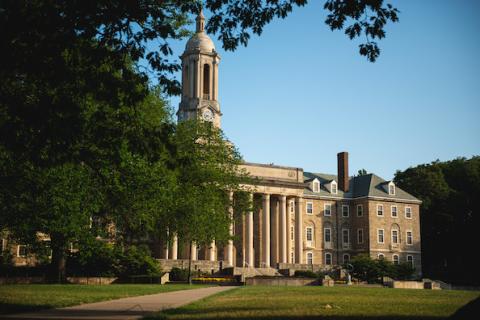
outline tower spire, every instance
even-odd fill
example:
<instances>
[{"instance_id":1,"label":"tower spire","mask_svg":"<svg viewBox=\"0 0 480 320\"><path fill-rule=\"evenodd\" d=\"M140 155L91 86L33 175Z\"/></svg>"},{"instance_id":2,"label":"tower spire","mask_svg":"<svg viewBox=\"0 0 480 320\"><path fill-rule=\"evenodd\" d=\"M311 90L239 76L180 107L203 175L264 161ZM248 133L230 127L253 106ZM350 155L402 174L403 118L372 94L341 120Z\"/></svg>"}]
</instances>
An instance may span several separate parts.
<instances>
[{"instance_id":1,"label":"tower spire","mask_svg":"<svg viewBox=\"0 0 480 320\"><path fill-rule=\"evenodd\" d=\"M196 19L196 33L203 33L204 31L205 18L203 14L203 8L201 7L198 15Z\"/></svg>"}]
</instances>

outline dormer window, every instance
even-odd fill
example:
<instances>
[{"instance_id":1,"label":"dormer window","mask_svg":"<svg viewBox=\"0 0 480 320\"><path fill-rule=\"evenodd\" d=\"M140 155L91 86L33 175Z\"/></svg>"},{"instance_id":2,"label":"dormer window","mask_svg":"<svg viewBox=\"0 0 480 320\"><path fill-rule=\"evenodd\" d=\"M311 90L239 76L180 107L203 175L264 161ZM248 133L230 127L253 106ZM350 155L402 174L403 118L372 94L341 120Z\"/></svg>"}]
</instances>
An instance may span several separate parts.
<instances>
[{"instance_id":1,"label":"dormer window","mask_svg":"<svg viewBox=\"0 0 480 320\"><path fill-rule=\"evenodd\" d=\"M334 180L334 182L332 182L331 193L333 194L337 194L337 184Z\"/></svg>"},{"instance_id":2,"label":"dormer window","mask_svg":"<svg viewBox=\"0 0 480 320\"><path fill-rule=\"evenodd\" d=\"M337 194L338 190L337 183L335 180L333 180L331 181L324 186L328 189L329 192L333 194Z\"/></svg>"},{"instance_id":3,"label":"dormer window","mask_svg":"<svg viewBox=\"0 0 480 320\"><path fill-rule=\"evenodd\" d=\"M396 188L394 183L390 181L387 185L387 190L389 195L395 195L396 191Z\"/></svg>"},{"instance_id":4,"label":"dormer window","mask_svg":"<svg viewBox=\"0 0 480 320\"><path fill-rule=\"evenodd\" d=\"M320 191L320 183L318 179L317 178L313 179L310 183L310 189L315 193L319 193Z\"/></svg>"}]
</instances>

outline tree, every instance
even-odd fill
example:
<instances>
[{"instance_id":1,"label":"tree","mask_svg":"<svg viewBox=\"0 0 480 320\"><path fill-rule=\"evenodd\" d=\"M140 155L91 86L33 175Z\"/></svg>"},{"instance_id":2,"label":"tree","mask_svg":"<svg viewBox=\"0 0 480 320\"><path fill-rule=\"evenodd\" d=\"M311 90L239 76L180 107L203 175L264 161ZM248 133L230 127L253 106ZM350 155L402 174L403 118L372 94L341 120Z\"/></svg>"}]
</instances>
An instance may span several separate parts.
<instances>
[{"instance_id":1,"label":"tree","mask_svg":"<svg viewBox=\"0 0 480 320\"><path fill-rule=\"evenodd\" d=\"M52 252L52 265L56 271L56 280L63 280L65 276L65 267L68 244L88 232L90 228L92 215L97 212L101 203L101 194L95 192L97 187L90 168L81 165L71 164L66 164L43 169L15 164L11 166L11 170L2 172L2 186L9 186L1 189L3 209L0 220L0 225L14 233L16 237L34 245L39 241L39 234L49 235Z\"/></svg>"},{"instance_id":2,"label":"tree","mask_svg":"<svg viewBox=\"0 0 480 320\"><path fill-rule=\"evenodd\" d=\"M215 239L216 245L224 243L231 238L229 231L229 226L233 221L228 209L233 203L229 196L230 192L242 192L248 190L244 185L252 182L245 170L240 170L239 166L242 162L241 156L232 144L226 140L221 131L208 122L186 121L178 124L174 139L176 148L174 157L176 165L177 178L176 199L174 209L175 219L168 229L179 236L182 240L190 245L198 245L209 246ZM250 204L246 202L237 201L236 209L246 212Z\"/></svg>"},{"instance_id":3,"label":"tree","mask_svg":"<svg viewBox=\"0 0 480 320\"><path fill-rule=\"evenodd\" d=\"M480 284L480 278L475 265L471 257L471 244L477 242L476 231L480 226L480 215L478 194L480 194L480 157L476 156L470 159L460 158L445 162L436 161L429 164L425 164L410 168L404 171L397 171L394 180L397 185L422 200L421 214L422 260L422 269L425 276L463 284Z\"/></svg>"},{"instance_id":4,"label":"tree","mask_svg":"<svg viewBox=\"0 0 480 320\"><path fill-rule=\"evenodd\" d=\"M366 175L368 174L366 170L367 169L361 168L363 169L359 169L357 175L360 176Z\"/></svg>"}]
</instances>

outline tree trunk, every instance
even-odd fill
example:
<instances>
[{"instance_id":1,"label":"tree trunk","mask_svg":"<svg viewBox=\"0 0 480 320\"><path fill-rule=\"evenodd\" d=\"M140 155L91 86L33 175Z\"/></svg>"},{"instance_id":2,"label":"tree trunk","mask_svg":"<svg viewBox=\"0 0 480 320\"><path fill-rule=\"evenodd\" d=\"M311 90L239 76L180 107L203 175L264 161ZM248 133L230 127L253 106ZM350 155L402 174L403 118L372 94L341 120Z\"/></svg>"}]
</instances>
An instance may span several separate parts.
<instances>
[{"instance_id":1,"label":"tree trunk","mask_svg":"<svg viewBox=\"0 0 480 320\"><path fill-rule=\"evenodd\" d=\"M50 266L50 270L49 281L56 283L62 283L66 282L66 244L62 237L51 237L52 258Z\"/></svg>"}]
</instances>

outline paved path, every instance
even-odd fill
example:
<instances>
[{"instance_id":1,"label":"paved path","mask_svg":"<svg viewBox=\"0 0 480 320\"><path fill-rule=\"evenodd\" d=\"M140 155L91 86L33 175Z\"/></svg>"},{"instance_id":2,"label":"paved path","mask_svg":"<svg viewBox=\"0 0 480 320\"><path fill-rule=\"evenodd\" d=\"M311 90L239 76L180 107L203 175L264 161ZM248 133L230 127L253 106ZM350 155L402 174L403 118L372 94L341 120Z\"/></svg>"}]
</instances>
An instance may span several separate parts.
<instances>
[{"instance_id":1,"label":"paved path","mask_svg":"<svg viewBox=\"0 0 480 320\"><path fill-rule=\"evenodd\" d=\"M167 309L176 308L217 293L235 288L236 287L210 287L197 289L185 290L141 296L125 298L81 305L65 308L44 310L33 313L28 313L0 316L3 319L13 319L17 320L22 319L54 319L75 320L79 319L84 320L90 320L94 319L103 320L117 320L138 319L151 313Z\"/></svg>"}]
</instances>

